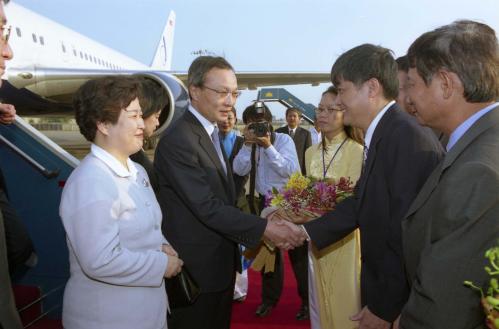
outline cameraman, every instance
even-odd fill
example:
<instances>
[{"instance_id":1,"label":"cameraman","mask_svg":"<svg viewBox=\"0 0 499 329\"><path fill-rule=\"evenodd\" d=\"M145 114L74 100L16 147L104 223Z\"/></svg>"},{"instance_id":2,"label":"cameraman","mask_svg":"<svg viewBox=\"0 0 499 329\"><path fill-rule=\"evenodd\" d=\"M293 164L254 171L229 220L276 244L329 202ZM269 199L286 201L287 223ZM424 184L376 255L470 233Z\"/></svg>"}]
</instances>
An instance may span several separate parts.
<instances>
[{"instance_id":1,"label":"cameraman","mask_svg":"<svg viewBox=\"0 0 499 329\"><path fill-rule=\"evenodd\" d=\"M273 188L280 189L286 184L292 174L300 171L295 145L291 137L286 134L273 132L272 123L272 114L265 104L257 101L243 112L243 121L246 126L244 130L244 145L234 159L233 170L237 175L244 176L250 174L250 196L255 192L251 190L252 181L260 197L259 212L264 208L264 196L270 192ZM262 302L256 310L256 315L260 317L266 317L279 300L283 285L283 266L281 253L277 250L276 257L275 272L262 273ZM250 159L253 152L254 158ZM252 152L253 145L255 150Z\"/></svg>"}]
</instances>

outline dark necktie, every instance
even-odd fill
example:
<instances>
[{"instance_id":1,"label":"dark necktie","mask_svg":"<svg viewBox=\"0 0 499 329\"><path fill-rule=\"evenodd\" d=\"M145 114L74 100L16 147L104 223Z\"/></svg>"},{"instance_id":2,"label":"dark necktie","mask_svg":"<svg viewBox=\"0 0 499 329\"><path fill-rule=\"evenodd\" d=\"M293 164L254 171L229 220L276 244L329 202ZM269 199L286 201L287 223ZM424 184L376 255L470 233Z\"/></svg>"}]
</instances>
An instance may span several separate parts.
<instances>
[{"instance_id":1,"label":"dark necktie","mask_svg":"<svg viewBox=\"0 0 499 329\"><path fill-rule=\"evenodd\" d=\"M219 136L219 131L217 127L216 126L211 135L211 138L222 166L224 170L225 174L227 174L227 170L221 147Z\"/></svg>"}]
</instances>

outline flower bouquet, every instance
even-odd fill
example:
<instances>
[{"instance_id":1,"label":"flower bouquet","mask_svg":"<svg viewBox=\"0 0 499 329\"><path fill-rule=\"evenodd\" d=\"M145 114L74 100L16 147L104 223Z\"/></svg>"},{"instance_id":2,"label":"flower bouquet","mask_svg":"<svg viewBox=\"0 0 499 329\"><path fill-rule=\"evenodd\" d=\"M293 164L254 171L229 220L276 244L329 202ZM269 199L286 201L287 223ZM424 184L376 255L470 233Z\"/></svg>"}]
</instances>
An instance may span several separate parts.
<instances>
[{"instance_id":1,"label":"flower bouquet","mask_svg":"<svg viewBox=\"0 0 499 329\"><path fill-rule=\"evenodd\" d=\"M287 183L281 191L275 189L266 196L266 207L275 207L276 211L281 212L282 217L286 218L296 224L302 224L316 218L325 213L334 209L335 205L353 194L353 183L347 178L341 177L338 182L330 179L319 180L302 176L299 172L292 175Z\"/></svg>"},{"instance_id":2,"label":"flower bouquet","mask_svg":"<svg viewBox=\"0 0 499 329\"><path fill-rule=\"evenodd\" d=\"M472 281L465 281L464 285L476 290L480 292L481 296L481 303L486 315L486 324L489 329L499 329L499 258L499 245L486 251L485 256L489 261L490 265L485 267L485 270L490 277L489 286L485 295L481 287L477 287Z\"/></svg>"},{"instance_id":3,"label":"flower bouquet","mask_svg":"<svg viewBox=\"0 0 499 329\"><path fill-rule=\"evenodd\" d=\"M334 209L335 205L347 197L353 194L353 184L350 180L342 177L336 184L333 179L319 180L306 177L298 173L294 173L280 192L276 188L266 196L265 204L266 208L262 211L261 216L265 218L282 218L297 224L302 224L316 218L325 213ZM275 263L275 246L269 241L264 240L260 247L256 250L251 251L245 254L246 257L255 259L250 267L258 271L273 272Z\"/></svg>"}]
</instances>

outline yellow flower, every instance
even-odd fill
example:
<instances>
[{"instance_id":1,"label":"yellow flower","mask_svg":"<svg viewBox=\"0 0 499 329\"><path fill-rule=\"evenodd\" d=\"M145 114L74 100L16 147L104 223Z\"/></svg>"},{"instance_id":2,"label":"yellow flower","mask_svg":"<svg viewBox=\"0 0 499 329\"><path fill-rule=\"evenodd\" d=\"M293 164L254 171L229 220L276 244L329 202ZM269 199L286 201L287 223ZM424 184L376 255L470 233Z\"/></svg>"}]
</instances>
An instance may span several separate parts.
<instances>
[{"instance_id":1,"label":"yellow flower","mask_svg":"<svg viewBox=\"0 0 499 329\"><path fill-rule=\"evenodd\" d=\"M295 172L290 178L286 184L285 188L286 190L291 189L299 190L300 191L304 190L308 187L310 183L310 179L304 176L300 173L299 172Z\"/></svg>"},{"instance_id":2,"label":"yellow flower","mask_svg":"<svg viewBox=\"0 0 499 329\"><path fill-rule=\"evenodd\" d=\"M280 206L282 201L284 200L284 198L282 194L278 194L274 195L274 197L271 202L271 206Z\"/></svg>"}]
</instances>

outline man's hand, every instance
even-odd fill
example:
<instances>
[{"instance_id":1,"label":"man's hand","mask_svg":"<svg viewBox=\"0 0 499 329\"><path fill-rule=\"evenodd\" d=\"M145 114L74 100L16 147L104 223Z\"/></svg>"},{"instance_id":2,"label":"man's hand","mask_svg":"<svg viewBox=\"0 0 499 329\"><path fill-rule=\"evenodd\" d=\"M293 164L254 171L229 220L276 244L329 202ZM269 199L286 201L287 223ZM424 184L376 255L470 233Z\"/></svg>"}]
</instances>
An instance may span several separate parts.
<instances>
[{"instance_id":1,"label":"man's hand","mask_svg":"<svg viewBox=\"0 0 499 329\"><path fill-rule=\"evenodd\" d=\"M166 253L167 255L172 256L178 257L178 254L171 245L167 244L163 244L162 247L162 252Z\"/></svg>"},{"instance_id":2,"label":"man's hand","mask_svg":"<svg viewBox=\"0 0 499 329\"><path fill-rule=\"evenodd\" d=\"M183 265L183 261L176 256L168 255L168 262L166 270L163 277L170 278L179 274Z\"/></svg>"},{"instance_id":3,"label":"man's hand","mask_svg":"<svg viewBox=\"0 0 499 329\"><path fill-rule=\"evenodd\" d=\"M243 131L244 143L249 146L256 143L256 137L252 129L248 129L248 125L246 125Z\"/></svg>"},{"instance_id":4,"label":"man's hand","mask_svg":"<svg viewBox=\"0 0 499 329\"><path fill-rule=\"evenodd\" d=\"M16 111L14 106L10 104L6 104L0 103L0 123L5 124L9 124L13 123L15 119Z\"/></svg>"},{"instance_id":5,"label":"man's hand","mask_svg":"<svg viewBox=\"0 0 499 329\"><path fill-rule=\"evenodd\" d=\"M350 317L350 320L355 321L359 321L359 329L390 329L391 323L384 320L378 317L371 312L366 305L360 312Z\"/></svg>"},{"instance_id":6,"label":"man's hand","mask_svg":"<svg viewBox=\"0 0 499 329\"><path fill-rule=\"evenodd\" d=\"M256 143L260 146L265 148L265 149L271 146L271 137L270 139L271 134L268 132L266 136L260 137L256 137Z\"/></svg>"},{"instance_id":7,"label":"man's hand","mask_svg":"<svg viewBox=\"0 0 499 329\"><path fill-rule=\"evenodd\" d=\"M392 329L399 329L400 325L400 315L399 315L396 320L395 320L393 324Z\"/></svg>"},{"instance_id":8,"label":"man's hand","mask_svg":"<svg viewBox=\"0 0 499 329\"><path fill-rule=\"evenodd\" d=\"M267 148L271 146L271 135L268 131L267 136L257 137L254 132L253 129L249 129L247 124L244 129L243 131L244 141L245 145L257 144L257 145L262 147Z\"/></svg>"},{"instance_id":9,"label":"man's hand","mask_svg":"<svg viewBox=\"0 0 499 329\"><path fill-rule=\"evenodd\" d=\"M264 237L268 239L274 243L279 248L288 250L298 246L302 245L306 238L302 229L295 225L291 223L281 220L273 219L268 221L264 234Z\"/></svg>"}]
</instances>

